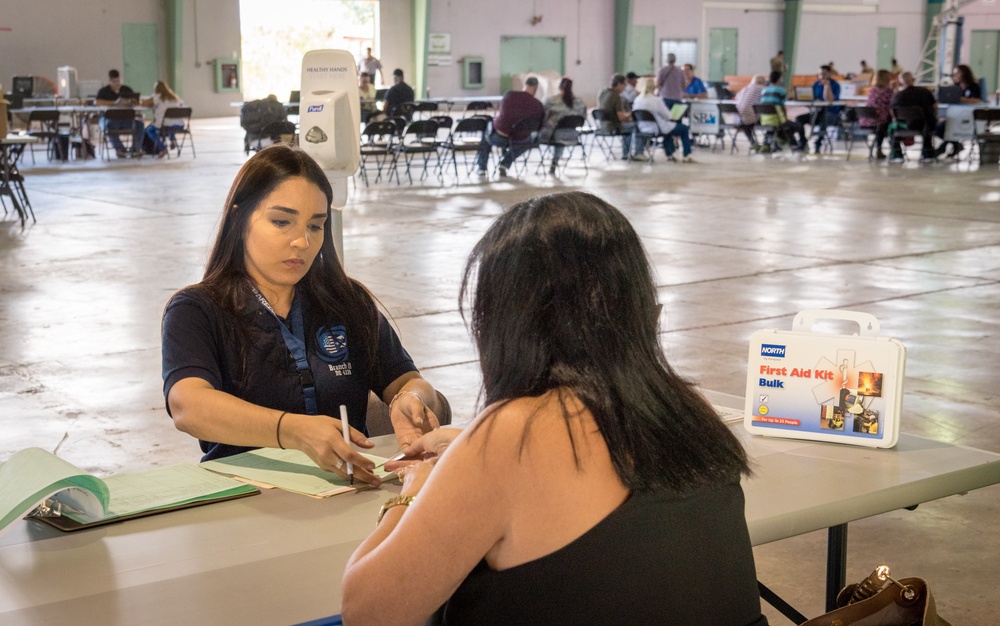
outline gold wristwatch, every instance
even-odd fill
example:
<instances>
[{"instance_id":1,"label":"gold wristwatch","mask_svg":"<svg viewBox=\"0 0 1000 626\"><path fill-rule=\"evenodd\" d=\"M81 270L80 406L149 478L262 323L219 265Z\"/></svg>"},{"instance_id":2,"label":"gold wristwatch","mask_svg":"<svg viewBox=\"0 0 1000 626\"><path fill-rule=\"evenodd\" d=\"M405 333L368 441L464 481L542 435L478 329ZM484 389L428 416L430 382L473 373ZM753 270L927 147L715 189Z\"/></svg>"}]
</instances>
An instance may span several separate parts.
<instances>
[{"instance_id":1,"label":"gold wristwatch","mask_svg":"<svg viewBox=\"0 0 1000 626\"><path fill-rule=\"evenodd\" d=\"M380 524L384 516L388 510L396 506L407 506L413 502L416 496L412 495L401 495L390 498L382 506L378 514L376 522L376 527Z\"/></svg>"}]
</instances>

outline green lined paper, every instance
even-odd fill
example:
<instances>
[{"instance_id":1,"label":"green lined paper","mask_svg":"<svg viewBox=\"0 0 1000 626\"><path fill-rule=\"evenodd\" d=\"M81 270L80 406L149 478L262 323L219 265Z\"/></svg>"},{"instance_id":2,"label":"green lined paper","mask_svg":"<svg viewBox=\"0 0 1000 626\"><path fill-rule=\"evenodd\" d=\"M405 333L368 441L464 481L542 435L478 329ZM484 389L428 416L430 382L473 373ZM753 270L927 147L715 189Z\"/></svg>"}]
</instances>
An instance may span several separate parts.
<instances>
[{"instance_id":1,"label":"green lined paper","mask_svg":"<svg viewBox=\"0 0 1000 626\"><path fill-rule=\"evenodd\" d=\"M325 497L355 491L357 487L350 485L349 481L332 472L322 470L304 452L289 449L263 448L203 463L201 467L229 476L236 477L298 493L318 497ZM374 471L380 479L385 480L395 475L380 467ZM378 465L386 461L382 457L366 454L361 454Z\"/></svg>"}]
</instances>

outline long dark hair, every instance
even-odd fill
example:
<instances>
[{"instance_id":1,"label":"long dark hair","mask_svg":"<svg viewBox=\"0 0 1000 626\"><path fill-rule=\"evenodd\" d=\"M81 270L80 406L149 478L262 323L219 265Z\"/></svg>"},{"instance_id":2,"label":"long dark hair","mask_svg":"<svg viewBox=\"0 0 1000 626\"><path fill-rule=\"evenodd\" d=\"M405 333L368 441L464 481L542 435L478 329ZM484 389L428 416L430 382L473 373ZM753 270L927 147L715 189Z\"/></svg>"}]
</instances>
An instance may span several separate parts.
<instances>
[{"instance_id":1,"label":"long dark hair","mask_svg":"<svg viewBox=\"0 0 1000 626\"><path fill-rule=\"evenodd\" d=\"M557 390L577 396L593 416L607 444L618 476L630 489L664 488L682 493L701 485L729 482L750 471L744 449L704 398L669 366L658 340L658 306L651 270L641 242L624 215L603 200L580 191L541 196L515 206L500 216L471 252L461 287L460 308L464 319L464 302L471 301L471 331L479 350L483 379L483 401L489 405ZM496 418L494 409L479 425Z\"/></svg>"},{"instance_id":2,"label":"long dark hair","mask_svg":"<svg viewBox=\"0 0 1000 626\"><path fill-rule=\"evenodd\" d=\"M573 87L573 80L567 77L561 79L559 86L559 89L562 93L561 97L566 107L572 109L574 100Z\"/></svg>"},{"instance_id":3,"label":"long dark hair","mask_svg":"<svg viewBox=\"0 0 1000 626\"><path fill-rule=\"evenodd\" d=\"M256 301L252 294L252 281L246 269L245 256L245 242L250 218L262 200L288 178L301 177L316 185L327 198L327 218L324 225L324 235L320 250L308 272L296 286L310 300L312 325L336 319L342 320L352 335L352 351L361 351L369 373L374 366L377 355L377 312L372 296L362 284L347 276L339 262L333 242L331 206L333 192L327 177L317 163L302 150L285 144L275 144L258 152L243 165L233 183L226 201L217 237L210 254L202 282L194 288L205 290L225 310L244 320L244 314ZM249 325L237 329L245 340L249 335ZM241 341L244 357L248 346Z\"/></svg>"},{"instance_id":4,"label":"long dark hair","mask_svg":"<svg viewBox=\"0 0 1000 626\"><path fill-rule=\"evenodd\" d=\"M966 87L977 84L974 74L969 65L961 64L955 67L960 71L962 77L961 80L961 84Z\"/></svg>"}]
</instances>

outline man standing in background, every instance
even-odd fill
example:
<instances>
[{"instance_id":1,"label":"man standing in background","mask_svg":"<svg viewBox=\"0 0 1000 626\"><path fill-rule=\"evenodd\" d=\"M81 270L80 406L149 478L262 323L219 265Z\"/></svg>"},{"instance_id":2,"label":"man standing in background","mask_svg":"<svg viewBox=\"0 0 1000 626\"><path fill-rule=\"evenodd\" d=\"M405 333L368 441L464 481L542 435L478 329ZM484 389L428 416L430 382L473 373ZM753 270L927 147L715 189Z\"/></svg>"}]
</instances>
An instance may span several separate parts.
<instances>
[{"instance_id":1,"label":"man standing in background","mask_svg":"<svg viewBox=\"0 0 1000 626\"><path fill-rule=\"evenodd\" d=\"M358 63L358 71L359 75L366 72L369 76L372 84L376 84L376 72L380 72L382 69L382 65L380 61L372 55L372 47L366 47L366 54ZM384 73L382 78L384 82Z\"/></svg>"},{"instance_id":2,"label":"man standing in background","mask_svg":"<svg viewBox=\"0 0 1000 626\"><path fill-rule=\"evenodd\" d=\"M683 96L684 88L684 78L682 70L675 65L676 61L676 56L672 53L668 53L667 58L667 64L659 70L656 80L657 95L664 99L666 105L669 109L675 104L680 103Z\"/></svg>"}]
</instances>

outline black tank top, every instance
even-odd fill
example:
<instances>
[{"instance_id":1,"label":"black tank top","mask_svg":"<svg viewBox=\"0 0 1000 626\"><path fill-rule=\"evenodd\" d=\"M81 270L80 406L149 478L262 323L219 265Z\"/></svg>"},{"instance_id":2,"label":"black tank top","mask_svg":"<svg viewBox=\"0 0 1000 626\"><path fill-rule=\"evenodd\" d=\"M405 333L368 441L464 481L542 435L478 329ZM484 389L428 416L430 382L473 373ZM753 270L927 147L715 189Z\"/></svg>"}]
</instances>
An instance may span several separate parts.
<instances>
[{"instance_id":1,"label":"black tank top","mask_svg":"<svg viewBox=\"0 0 1000 626\"><path fill-rule=\"evenodd\" d=\"M752 551L744 514L744 494L738 483L696 491L682 496L657 492L635 492L619 507L574 542L544 557L501 571L494 571L482 560L443 607L443 622L448 625L535 624L543 625L636 624L692 626L766 626L766 619L761 613Z\"/></svg>"}]
</instances>

